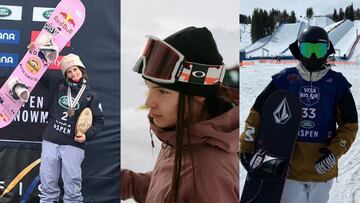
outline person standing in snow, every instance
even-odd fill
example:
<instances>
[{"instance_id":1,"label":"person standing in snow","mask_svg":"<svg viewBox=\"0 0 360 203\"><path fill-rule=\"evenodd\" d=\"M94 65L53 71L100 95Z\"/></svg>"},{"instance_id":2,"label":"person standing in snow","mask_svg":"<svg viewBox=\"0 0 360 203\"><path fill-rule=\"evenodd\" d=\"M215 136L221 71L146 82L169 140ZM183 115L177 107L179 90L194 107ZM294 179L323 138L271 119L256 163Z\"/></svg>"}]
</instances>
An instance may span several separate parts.
<instances>
[{"instance_id":1,"label":"person standing in snow","mask_svg":"<svg viewBox=\"0 0 360 203\"><path fill-rule=\"evenodd\" d=\"M341 156L348 151L355 138L358 128L358 117L355 103L350 89L351 85L341 73L333 71L327 63L328 56L335 53L332 43L329 39L327 32L322 27L312 26L304 30L296 41L289 46L291 53L301 62L295 67L285 69L277 74L273 75L270 83L257 98L246 120L244 132L240 135L240 157L242 165L248 170L252 159L254 142L259 125L263 104L270 95L277 90L289 90L298 96L302 106L302 121L299 128L297 140L293 154L288 175L283 190L281 203L324 203L328 201L333 179L338 175L338 161Z\"/></svg>"},{"instance_id":2,"label":"person standing in snow","mask_svg":"<svg viewBox=\"0 0 360 203\"><path fill-rule=\"evenodd\" d=\"M148 37L144 51L134 68L137 73L141 73L149 90L149 94L144 105L149 108L149 119L151 131L162 141L162 147L153 171L146 173L138 173L125 169L121 169L121 200L132 198L138 202L159 203L182 202L216 203L221 202L239 202L239 165L237 153L239 149L239 122L238 91L236 90L230 94L231 89L221 85L225 71L222 57L218 51L216 44L210 31L206 28L188 27L173 34L163 40L150 36Z\"/></svg>"}]
</instances>

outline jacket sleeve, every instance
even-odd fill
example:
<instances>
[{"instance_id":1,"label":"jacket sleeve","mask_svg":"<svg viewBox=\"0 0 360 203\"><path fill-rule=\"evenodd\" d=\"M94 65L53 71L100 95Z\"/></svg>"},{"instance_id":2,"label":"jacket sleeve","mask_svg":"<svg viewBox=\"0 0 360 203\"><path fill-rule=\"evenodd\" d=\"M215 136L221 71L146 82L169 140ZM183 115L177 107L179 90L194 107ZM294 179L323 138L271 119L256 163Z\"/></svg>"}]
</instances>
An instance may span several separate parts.
<instances>
[{"instance_id":1,"label":"jacket sleeve","mask_svg":"<svg viewBox=\"0 0 360 203\"><path fill-rule=\"evenodd\" d=\"M240 152L243 153L252 153L257 132L259 128L260 120L260 114L253 108L252 108L245 122L245 127L243 132L241 133L240 138Z\"/></svg>"},{"instance_id":2,"label":"jacket sleeve","mask_svg":"<svg viewBox=\"0 0 360 203\"><path fill-rule=\"evenodd\" d=\"M104 125L104 119L102 106L96 94L94 94L91 99L89 107L91 110L93 114L93 123L90 129L85 133L87 140L90 140L94 138L102 129Z\"/></svg>"},{"instance_id":3,"label":"jacket sleeve","mask_svg":"<svg viewBox=\"0 0 360 203\"><path fill-rule=\"evenodd\" d=\"M120 176L121 194L120 193L121 200L125 200L131 198L132 198L136 201L141 203L146 201L148 190L150 184L151 176L152 172L144 173L134 173L134 172L130 170L122 169L121 172Z\"/></svg>"},{"instance_id":4,"label":"jacket sleeve","mask_svg":"<svg viewBox=\"0 0 360 203\"><path fill-rule=\"evenodd\" d=\"M243 132L241 133L240 138L240 152L243 153L252 153L256 136L257 133L259 128L262 109L264 104L266 100L271 94L277 90L275 86L274 82L270 82L269 84L256 99L255 103L251 109L249 114L245 122L245 127Z\"/></svg>"},{"instance_id":5,"label":"jacket sleeve","mask_svg":"<svg viewBox=\"0 0 360 203\"><path fill-rule=\"evenodd\" d=\"M358 130L358 118L357 111L353 96L349 88L343 95L340 100L337 106L337 116L336 114L337 120L338 128L337 128L335 137L330 141L328 148L337 158L339 158L348 151L352 143L354 142L356 134Z\"/></svg>"}]
</instances>

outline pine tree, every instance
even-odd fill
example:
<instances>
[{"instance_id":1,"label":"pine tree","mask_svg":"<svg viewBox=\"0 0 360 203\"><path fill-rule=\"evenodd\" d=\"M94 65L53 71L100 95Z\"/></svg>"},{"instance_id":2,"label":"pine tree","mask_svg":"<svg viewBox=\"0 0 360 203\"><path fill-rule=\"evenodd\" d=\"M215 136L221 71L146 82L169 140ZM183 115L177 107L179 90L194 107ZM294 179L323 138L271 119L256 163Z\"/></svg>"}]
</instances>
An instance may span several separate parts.
<instances>
[{"instance_id":1,"label":"pine tree","mask_svg":"<svg viewBox=\"0 0 360 203\"><path fill-rule=\"evenodd\" d=\"M255 8L252 15L251 31L251 35L252 43L256 42L259 38L260 34L259 36L259 9L257 8Z\"/></svg>"},{"instance_id":2,"label":"pine tree","mask_svg":"<svg viewBox=\"0 0 360 203\"><path fill-rule=\"evenodd\" d=\"M337 22L339 17L337 13L337 11L335 8L332 16L333 21L336 22Z\"/></svg>"},{"instance_id":3,"label":"pine tree","mask_svg":"<svg viewBox=\"0 0 360 203\"><path fill-rule=\"evenodd\" d=\"M297 21L296 17L295 13L296 12L292 11L291 12L288 23L296 23L296 19Z\"/></svg>"},{"instance_id":4,"label":"pine tree","mask_svg":"<svg viewBox=\"0 0 360 203\"><path fill-rule=\"evenodd\" d=\"M285 9L282 13L281 20L282 23L284 23L288 22L289 15L288 14L286 10Z\"/></svg>"},{"instance_id":5,"label":"pine tree","mask_svg":"<svg viewBox=\"0 0 360 203\"><path fill-rule=\"evenodd\" d=\"M338 17L339 21L340 21L344 19L345 15L345 14L342 8L340 8L339 11L339 19Z\"/></svg>"},{"instance_id":6,"label":"pine tree","mask_svg":"<svg viewBox=\"0 0 360 203\"><path fill-rule=\"evenodd\" d=\"M351 3L351 5L349 7L349 14L348 19L352 20L353 22L354 18L354 12L353 3Z\"/></svg>"},{"instance_id":7,"label":"pine tree","mask_svg":"<svg viewBox=\"0 0 360 203\"><path fill-rule=\"evenodd\" d=\"M313 8L311 7L310 7L306 9L306 16L307 18L311 18L314 14Z\"/></svg>"},{"instance_id":8,"label":"pine tree","mask_svg":"<svg viewBox=\"0 0 360 203\"><path fill-rule=\"evenodd\" d=\"M355 12L354 17L355 20L359 20L360 18L360 8L357 8Z\"/></svg>"}]
</instances>

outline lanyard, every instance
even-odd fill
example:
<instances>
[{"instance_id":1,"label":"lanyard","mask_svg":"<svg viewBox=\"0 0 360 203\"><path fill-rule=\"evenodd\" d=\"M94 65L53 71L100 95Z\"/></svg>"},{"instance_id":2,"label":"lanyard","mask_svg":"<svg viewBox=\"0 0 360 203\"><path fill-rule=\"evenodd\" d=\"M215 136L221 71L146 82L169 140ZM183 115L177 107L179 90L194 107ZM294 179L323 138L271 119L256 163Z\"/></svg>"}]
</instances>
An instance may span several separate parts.
<instances>
[{"instance_id":1,"label":"lanyard","mask_svg":"<svg viewBox=\"0 0 360 203\"><path fill-rule=\"evenodd\" d=\"M85 83L84 85L83 83L80 89L73 102L72 103L71 90L70 86L68 86L67 96L68 104L69 108L67 112L68 112L68 116L74 116L74 110L73 110L75 106L78 102L84 91L86 87Z\"/></svg>"}]
</instances>

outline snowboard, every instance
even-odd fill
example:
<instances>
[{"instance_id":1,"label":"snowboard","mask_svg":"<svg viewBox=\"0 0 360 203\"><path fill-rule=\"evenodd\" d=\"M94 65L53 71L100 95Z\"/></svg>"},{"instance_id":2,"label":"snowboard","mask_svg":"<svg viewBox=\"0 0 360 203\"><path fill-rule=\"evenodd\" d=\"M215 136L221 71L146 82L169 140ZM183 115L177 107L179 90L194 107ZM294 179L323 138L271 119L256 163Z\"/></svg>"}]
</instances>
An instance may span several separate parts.
<instances>
[{"instance_id":1,"label":"snowboard","mask_svg":"<svg viewBox=\"0 0 360 203\"><path fill-rule=\"evenodd\" d=\"M61 0L56 7L40 32L37 38L31 44L30 48L7 80L0 89L0 129L10 124L23 104L26 102L35 86L52 62L56 60L58 54L65 46L69 40L73 37L83 24L85 19L85 8L80 0ZM56 54L54 56L54 50L57 50ZM50 46L53 52L49 51ZM45 53L51 53L48 55Z\"/></svg>"},{"instance_id":2,"label":"snowboard","mask_svg":"<svg viewBox=\"0 0 360 203\"><path fill-rule=\"evenodd\" d=\"M298 96L288 91L280 90L271 94L265 101L261 115L259 130L255 140L255 144L253 152L253 157L250 162L250 166L248 172L242 193L240 203L280 203L283 188L289 167L292 154L294 148L298 133L299 126L301 121L301 107Z\"/></svg>"}]
</instances>

